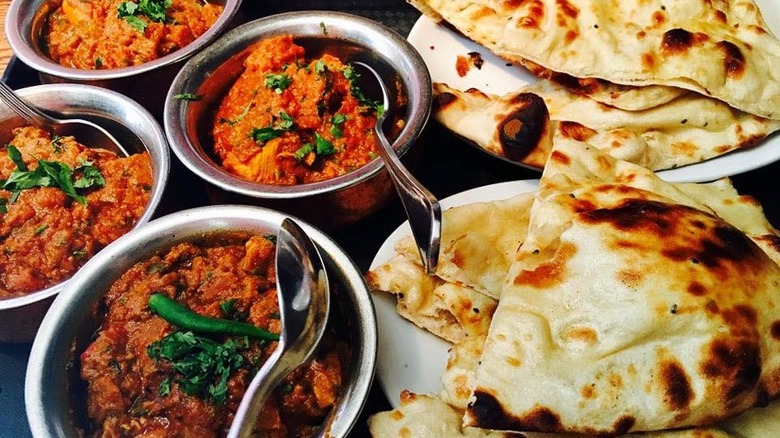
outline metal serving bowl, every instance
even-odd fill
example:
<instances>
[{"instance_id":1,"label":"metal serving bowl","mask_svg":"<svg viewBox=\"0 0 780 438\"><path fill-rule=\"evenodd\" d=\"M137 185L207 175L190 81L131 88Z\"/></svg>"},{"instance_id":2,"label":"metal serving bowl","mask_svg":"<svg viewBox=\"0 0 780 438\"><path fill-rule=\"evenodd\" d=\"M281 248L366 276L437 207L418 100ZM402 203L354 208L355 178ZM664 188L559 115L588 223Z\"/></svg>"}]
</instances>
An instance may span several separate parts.
<instances>
[{"instance_id":1,"label":"metal serving bowl","mask_svg":"<svg viewBox=\"0 0 780 438\"><path fill-rule=\"evenodd\" d=\"M100 124L112 133L130 153L148 151L153 164L153 183L149 203L144 213L138 220L137 227L149 221L160 203L166 185L170 167L170 155L162 128L149 112L130 99L116 92L92 86L76 84L47 84L16 90L22 98L55 116L83 118ZM42 290L18 297L0 300L0 342L27 342L31 340L53 296L60 292L66 282L62 282ZM11 129L28 124L5 106L0 106L0 144L7 144L13 136Z\"/></svg>"},{"instance_id":2,"label":"metal serving bowl","mask_svg":"<svg viewBox=\"0 0 780 438\"><path fill-rule=\"evenodd\" d=\"M326 51L345 61L361 60L375 66L394 95L401 93L407 100L405 113L396 115L404 120L404 127L395 140L394 147L399 155L405 154L417 139L427 122L431 105L431 81L427 68L418 52L402 37L390 29L372 20L344 13L315 11L307 11L273 15L244 24L227 33L188 61L173 81L165 106L164 123L167 136L174 152L189 169L205 181L214 202L257 204L285 211L303 218L325 229L332 229L352 223L376 211L394 196L392 183L379 158L347 174L326 181L290 186L269 185L248 181L231 174L219 166L212 155L213 141L211 130L215 110L228 90L244 70L243 63L255 43L269 37L286 34L293 34L295 42L306 49L307 56L315 57ZM188 101L175 98L179 93L193 93L203 96L201 101Z\"/></svg>"},{"instance_id":3,"label":"metal serving bowl","mask_svg":"<svg viewBox=\"0 0 780 438\"><path fill-rule=\"evenodd\" d=\"M91 317L93 307L116 280L132 265L176 244L214 233L238 231L260 234L275 234L286 215L272 210L250 206L223 205L203 207L176 212L158 219L112 243L91 260L75 275L52 305L43 322L33 345L26 374L25 401L28 419L34 436L76 436L85 418L85 397L78 392L79 372L78 353L88 345L100 322ZM335 406L324 423L330 427L319 435L341 437L348 433L358 417L369 391L374 372L377 346L377 331L374 311L367 287L359 271L345 253L328 236L302 221L302 227L320 249L331 283L331 318L329 322L337 332L344 337L351 350L343 387Z\"/></svg>"},{"instance_id":4,"label":"metal serving bowl","mask_svg":"<svg viewBox=\"0 0 780 438\"><path fill-rule=\"evenodd\" d=\"M224 4L224 11L215 24L206 32L190 44L183 48L158 59L140 65L116 69L100 70L84 70L62 66L47 56L41 46L41 35L47 16L61 1L53 0L13 0L8 10L5 23L6 37L15 55L26 64L39 72L41 83L77 82L108 88L129 96L157 115L161 115L164 102L165 92L185 60L204 47L229 28L241 4L241 0L215 0L215 2Z\"/></svg>"}]
</instances>

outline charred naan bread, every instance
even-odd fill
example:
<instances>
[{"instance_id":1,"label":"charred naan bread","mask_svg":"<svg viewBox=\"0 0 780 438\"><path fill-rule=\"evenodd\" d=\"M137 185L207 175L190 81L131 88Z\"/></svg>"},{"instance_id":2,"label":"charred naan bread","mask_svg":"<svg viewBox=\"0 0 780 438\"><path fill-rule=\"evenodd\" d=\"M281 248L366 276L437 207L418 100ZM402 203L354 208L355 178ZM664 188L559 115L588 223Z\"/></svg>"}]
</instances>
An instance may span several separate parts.
<instances>
[{"instance_id":1,"label":"charred naan bread","mask_svg":"<svg viewBox=\"0 0 780 438\"><path fill-rule=\"evenodd\" d=\"M504 200L474 203L445 210L442 215L442 230L440 259L435 276L428 276L421 266L415 242L410 235L404 237L395 246L397 256L366 274L367 283L374 290L389 292L397 295L397 313L415 324L448 341L456 343L467 337L484 336L497 303L496 301L513 258L525 235L533 194L525 193Z\"/></svg>"},{"instance_id":2,"label":"charred naan bread","mask_svg":"<svg viewBox=\"0 0 780 438\"><path fill-rule=\"evenodd\" d=\"M445 281L470 287L492 298L498 299L509 267L525 235L534 193L524 193L505 200L489 202L480 202L453 208L443 212L440 257L436 275ZM396 244L395 250L410 260L419 261L417 245L411 236L407 235Z\"/></svg>"},{"instance_id":3,"label":"charred naan bread","mask_svg":"<svg viewBox=\"0 0 780 438\"><path fill-rule=\"evenodd\" d=\"M372 415L368 421L370 433L375 438L446 438L469 437L544 438L586 438L586 435L568 434L553 434L529 432L517 433L494 431L476 428L462 427L460 411L432 395L417 394L406 391L401 394L401 406L397 409ZM763 438L775 436L780 428L780 402L775 401L766 408L755 408L736 418L712 427L677 430L657 431L626 435L619 438Z\"/></svg>"},{"instance_id":4,"label":"charred naan bread","mask_svg":"<svg viewBox=\"0 0 780 438\"><path fill-rule=\"evenodd\" d=\"M373 415L368 420L369 431L374 438L457 438L461 437L502 438L523 438L524 435L491 431L474 428L461 428L461 414L437 398L428 395L416 394L405 390L400 397L402 406L398 409Z\"/></svg>"},{"instance_id":5,"label":"charred naan bread","mask_svg":"<svg viewBox=\"0 0 780 438\"><path fill-rule=\"evenodd\" d=\"M745 232L776 241L778 233L763 220L743 231L716 214L717 196L695 200L693 191L664 182L647 169L612 158L581 142L559 138L544 172L532 209L527 236L507 277L474 380L474 394L465 416L465 424L489 429L615 435L624 433L710 425L762 404L780 394L780 268ZM743 207L749 203L736 200L734 204Z\"/></svg>"},{"instance_id":6,"label":"charred naan bread","mask_svg":"<svg viewBox=\"0 0 780 438\"><path fill-rule=\"evenodd\" d=\"M499 0L408 0L433 19L445 21L474 41L511 62L530 61L550 70L581 78L597 78L624 85L661 85L683 88L713 97L746 112L768 118L780 119L780 42L768 29L755 2L751 0L688 1L662 2L655 1L569 0L503 1Z\"/></svg>"},{"instance_id":7,"label":"charred naan bread","mask_svg":"<svg viewBox=\"0 0 780 438\"><path fill-rule=\"evenodd\" d=\"M400 315L420 327L450 342L458 342L469 336L483 336L487 333L490 319L496 307L496 300L475 291L471 288L452 283L448 283L435 276L428 276L420 265L404 257L399 255L368 273L365 278L372 290L389 292L395 294L397 299L397 310Z\"/></svg>"},{"instance_id":8,"label":"charred naan bread","mask_svg":"<svg viewBox=\"0 0 780 438\"><path fill-rule=\"evenodd\" d=\"M637 86L617 84L600 79L590 78L578 78L562 73L552 71L530 61L524 59L519 62L538 77L550 80L564 87L569 91L575 94L588 97L600 103L619 109L629 111L641 111L657 107L669 102L683 95L692 92L680 88L657 85Z\"/></svg>"},{"instance_id":9,"label":"charred naan bread","mask_svg":"<svg viewBox=\"0 0 780 438\"><path fill-rule=\"evenodd\" d=\"M563 87L545 80L541 80L535 84L503 96L489 95L473 89L464 92L439 83L434 84L434 117L447 128L468 141L495 155L541 169L547 161L552 145L560 136L588 142L616 158L638 164L653 170L669 169L699 162L736 150L753 146L780 127L780 121L757 117L730 107L722 102L693 93L688 93L664 104L642 111L627 111L604 105L586 96L573 93Z\"/></svg>"}]
</instances>

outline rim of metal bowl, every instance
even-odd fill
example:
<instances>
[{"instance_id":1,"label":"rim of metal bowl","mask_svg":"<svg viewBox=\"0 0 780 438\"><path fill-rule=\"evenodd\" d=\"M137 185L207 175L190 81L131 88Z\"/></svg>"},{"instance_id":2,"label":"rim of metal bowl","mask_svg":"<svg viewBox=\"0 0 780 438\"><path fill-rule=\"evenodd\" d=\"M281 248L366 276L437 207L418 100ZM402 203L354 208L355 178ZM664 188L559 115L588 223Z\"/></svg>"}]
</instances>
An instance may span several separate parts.
<instances>
[{"instance_id":1,"label":"rim of metal bowl","mask_svg":"<svg viewBox=\"0 0 780 438\"><path fill-rule=\"evenodd\" d=\"M32 27L34 21L37 17L38 11L47 0L13 0L6 15L6 37L15 55L26 64L39 72L58 77L82 81L96 81L122 78L143 73L176 63L188 57L211 42L227 28L240 7L242 0L226 0L223 12L215 23L203 34L186 46L167 55L139 65L115 69L99 70L86 70L67 67L60 65L41 53L37 48L37 41L33 34Z\"/></svg>"},{"instance_id":2,"label":"rim of metal bowl","mask_svg":"<svg viewBox=\"0 0 780 438\"><path fill-rule=\"evenodd\" d=\"M416 71L419 75L400 76L407 90L419 90L419 99L415 102L407 99L409 105L407 122L394 143L399 155L405 153L419 136L427 123L431 110L432 88L430 75L421 55L407 40L393 30L377 22L361 16L336 11L300 11L276 14L245 23L226 33L211 45L188 60L174 79L167 96L164 112L164 127L174 154L193 172L207 182L223 190L259 199L292 199L332 192L358 184L374 176L385 166L378 158L360 168L340 176L320 182L286 186L262 184L240 178L226 171L210 159L195 141L189 137L188 109L190 105L198 103L175 98L177 94L191 92L197 89L213 70L248 47L266 37L291 33L295 36L310 37L322 37L324 25L328 36L349 43L366 47L368 51L380 57L391 67L395 64L404 66L406 71ZM368 47L358 39L359 34L373 45ZM385 54L405 54L394 59ZM404 149L398 149L398 145L403 145Z\"/></svg>"},{"instance_id":3,"label":"rim of metal bowl","mask_svg":"<svg viewBox=\"0 0 780 438\"><path fill-rule=\"evenodd\" d=\"M153 220L136 230L121 237L92 258L67 284L63 293L55 299L43 321L32 346L25 379L25 403L28 420L33 436L67 436L70 425L62 423L72 415L69 409L65 365L71 353L71 344L79 329L72 321L84 320L91 311L91 306L126 269L156 250L204 233L224 229L255 231L280 226L283 219L290 216L280 212L261 207L241 205L214 205L179 211ZM377 346L377 329L375 312L368 288L360 272L346 253L326 234L302 220L295 218L304 230L321 249L327 264L339 271L355 291L349 295L359 313L355 316L360 323L360 338L365 345L356 354L356 361L353 365L354 376L343 395L343 401L329 414L330 428L327 436L346 436L357 420L369 393L376 366Z\"/></svg>"},{"instance_id":4,"label":"rim of metal bowl","mask_svg":"<svg viewBox=\"0 0 780 438\"><path fill-rule=\"evenodd\" d=\"M155 213L162 199L167 181L170 168L170 153L167 145L167 141L162 129L154 117L143 107L131 99L117 92L91 85L62 83L60 84L45 84L20 89L15 91L22 97L44 93L56 95L65 91L73 95L94 96L95 101L105 102L120 101L133 117L132 123L134 127L143 126L145 134L161 145L158 158L153 164L159 168L159 172L155 171L155 177L153 189L147 207L133 228L133 231L148 222ZM5 299L0 299L0 311L9 309L18 308L44 300L60 292L70 279L67 279L59 283L23 296Z\"/></svg>"}]
</instances>

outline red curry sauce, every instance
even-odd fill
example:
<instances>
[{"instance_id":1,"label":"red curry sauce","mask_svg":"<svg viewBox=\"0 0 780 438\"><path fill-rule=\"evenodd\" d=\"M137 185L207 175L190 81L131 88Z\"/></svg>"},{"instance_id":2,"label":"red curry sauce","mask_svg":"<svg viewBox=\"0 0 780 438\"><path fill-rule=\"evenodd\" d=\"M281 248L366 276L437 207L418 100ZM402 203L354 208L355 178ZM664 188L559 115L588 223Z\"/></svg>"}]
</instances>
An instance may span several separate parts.
<instances>
[{"instance_id":1,"label":"red curry sauce","mask_svg":"<svg viewBox=\"0 0 780 438\"><path fill-rule=\"evenodd\" d=\"M364 165L376 157L376 145L372 130L376 122L376 109L355 91L353 70L334 56L326 54L316 59L307 59L304 48L294 43L291 35L285 35L262 40L244 62L245 69L221 103L214 121L213 132L215 153L226 170L247 180L268 184L289 185L321 181L345 174Z\"/></svg>"},{"instance_id":2,"label":"red curry sauce","mask_svg":"<svg viewBox=\"0 0 780 438\"><path fill-rule=\"evenodd\" d=\"M52 59L63 66L82 69L112 69L137 65L157 59L184 47L204 33L216 22L223 10L223 6L199 0L171 0L167 9L165 0L149 0L145 2L126 0L60 0L61 4L49 14L46 28L43 33L44 48ZM146 15L149 5L158 5L158 14Z\"/></svg>"},{"instance_id":3,"label":"red curry sauce","mask_svg":"<svg viewBox=\"0 0 780 438\"><path fill-rule=\"evenodd\" d=\"M185 333L150 311L147 304L152 293L163 293L200 315L244 321L277 334L280 330L274 261L275 245L265 237L236 235L199 242L178 244L168 251L136 264L115 282L104 298L106 315L94 341L81 355L81 375L88 385L88 414L96 427L95 436L145 436L216 437L226 435L241 399L254 374L277 346L277 342L265 342L232 336L210 336L211 342L248 342L240 351L242 366L229 376L223 400L217 400L208 394L187 392L184 377L174 369L172 361L153 356L152 351L160 340L172 334ZM315 433L334 404L342 383L342 362L348 355L347 345L327 333L318 351L311 360L288 375L272 394L259 416L255 437L308 437Z\"/></svg>"},{"instance_id":4,"label":"red curry sauce","mask_svg":"<svg viewBox=\"0 0 780 438\"><path fill-rule=\"evenodd\" d=\"M59 187L37 187L19 191L17 199L13 200L13 192L0 189L0 199L4 213L0 211L0 299L19 296L51 286L70 277L98 251L131 229L146 209L152 186L152 163L148 153L136 154L124 159L106 150L89 148L79 143L72 137L53 137L47 132L34 127L22 127L14 130L15 135L9 144L18 149L25 164L31 170L38 168L38 160L62 162L73 170L87 163L98 169L105 180L105 186L84 189L85 203L78 202L67 195ZM7 180L18 167L9 156L9 145L0 151L0 179Z\"/></svg>"}]
</instances>

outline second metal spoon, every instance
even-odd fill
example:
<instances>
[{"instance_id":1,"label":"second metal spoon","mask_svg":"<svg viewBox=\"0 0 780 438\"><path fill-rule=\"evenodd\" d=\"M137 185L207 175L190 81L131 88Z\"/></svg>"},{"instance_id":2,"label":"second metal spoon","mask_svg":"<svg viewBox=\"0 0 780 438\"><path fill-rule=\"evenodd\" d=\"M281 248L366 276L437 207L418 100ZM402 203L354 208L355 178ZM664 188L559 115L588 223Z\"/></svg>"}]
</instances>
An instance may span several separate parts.
<instances>
[{"instance_id":1,"label":"second metal spoon","mask_svg":"<svg viewBox=\"0 0 780 438\"><path fill-rule=\"evenodd\" d=\"M74 118L60 119L49 116L23 100L4 82L0 81L0 100L6 104L16 113L34 126L61 136L73 136L81 143L93 148L99 148L108 150L125 157L129 155L119 142L110 133L100 126L88 120Z\"/></svg>"},{"instance_id":2,"label":"second metal spoon","mask_svg":"<svg viewBox=\"0 0 780 438\"><path fill-rule=\"evenodd\" d=\"M300 227L292 219L286 218L282 223L277 236L276 263L276 272L282 330L277 348L266 361L251 381L238 408L227 437L232 438L245 438L251 436L259 413L267 398L285 376L308 359L316 348L325 330L330 306L328 277L322 259L316 246Z\"/></svg>"},{"instance_id":3,"label":"second metal spoon","mask_svg":"<svg viewBox=\"0 0 780 438\"><path fill-rule=\"evenodd\" d=\"M420 183L406 168L401 162L384 133L383 126L387 116L391 111L389 95L386 85L375 69L363 62L356 61L351 64L361 67L374 75L382 92L383 104L383 110L378 116L374 131L376 139L380 144L379 152L391 177L405 209L411 230L419 250L423 267L429 275L435 273L438 262L440 248L441 230L441 208L438 199Z\"/></svg>"}]
</instances>

